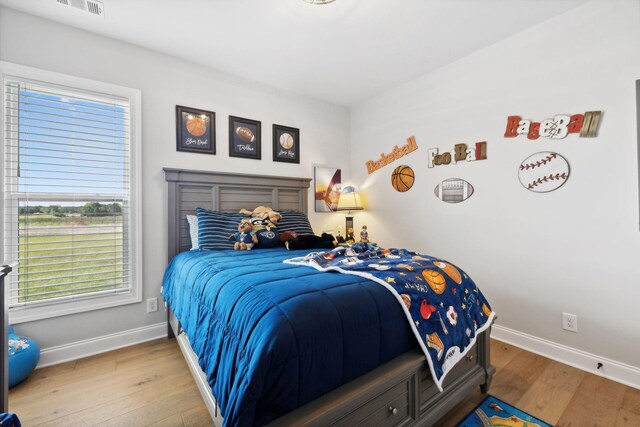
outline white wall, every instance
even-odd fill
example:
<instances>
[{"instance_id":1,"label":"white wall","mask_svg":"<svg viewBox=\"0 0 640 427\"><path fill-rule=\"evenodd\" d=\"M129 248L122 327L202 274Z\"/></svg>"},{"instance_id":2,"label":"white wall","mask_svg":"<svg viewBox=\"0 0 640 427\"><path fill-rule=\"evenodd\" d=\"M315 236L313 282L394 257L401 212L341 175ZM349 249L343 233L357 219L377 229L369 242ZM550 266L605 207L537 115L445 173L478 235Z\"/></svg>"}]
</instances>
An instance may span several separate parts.
<instances>
[{"instance_id":1,"label":"white wall","mask_svg":"<svg viewBox=\"0 0 640 427\"><path fill-rule=\"evenodd\" d=\"M166 189L162 168L170 167L289 176L312 177L312 164L328 164L343 168L343 176L348 177L349 113L347 109L238 78L148 50L5 8L0 8L0 59L7 61L134 88L142 89L142 151L143 252L144 298L158 296L167 257L167 240ZM20 333L30 335L46 348L159 323L165 320L164 311L147 315L145 303L21 324L15 328ZM176 152L175 127L175 104L216 111L217 131L217 152L216 156ZM262 161L228 157L228 115L250 118L262 121ZM300 165L272 162L271 127L275 123L300 128L301 150ZM310 190L310 217L316 232L336 226L344 221L343 216L313 213L312 194Z\"/></svg>"},{"instance_id":2,"label":"white wall","mask_svg":"<svg viewBox=\"0 0 640 427\"><path fill-rule=\"evenodd\" d=\"M448 259L464 268L488 296L499 316L499 325L640 368L640 309L640 248L635 83L640 77L640 3L636 0L599 0L570 11L352 108L351 129L351 154L352 176L368 196L368 212L356 215L356 228L366 221L371 237L383 245L409 247ZM598 137L593 139L570 136L563 140L503 138L507 115L517 115L538 120L564 113L581 113L592 110L604 110ZM517 165L530 154L545 150L560 152L571 164L571 177L560 190L538 195L523 188L517 178ZM458 144L485 140L489 143L487 161L427 168L427 149L437 147L442 152ZM475 185L476 193L463 204L447 204L436 199L433 192L439 181L451 177L463 178ZM410 135L416 135L419 150L368 176L364 163L399 145ZM402 163L414 168L417 182L409 192L397 193L390 185L391 171ZM579 334L561 330L561 311L578 314Z\"/></svg>"}]
</instances>

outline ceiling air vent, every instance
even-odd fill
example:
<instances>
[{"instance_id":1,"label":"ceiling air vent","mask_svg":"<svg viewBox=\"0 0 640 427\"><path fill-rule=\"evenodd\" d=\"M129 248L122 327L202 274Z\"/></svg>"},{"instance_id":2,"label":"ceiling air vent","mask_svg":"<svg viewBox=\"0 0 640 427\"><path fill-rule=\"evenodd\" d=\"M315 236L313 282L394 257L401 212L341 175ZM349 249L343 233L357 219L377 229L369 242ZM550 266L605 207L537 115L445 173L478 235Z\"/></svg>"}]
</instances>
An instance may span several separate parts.
<instances>
[{"instance_id":1,"label":"ceiling air vent","mask_svg":"<svg viewBox=\"0 0 640 427\"><path fill-rule=\"evenodd\" d=\"M89 13L94 15L99 16L104 18L104 9L103 2L98 0L57 0L58 3L63 5L72 7Z\"/></svg>"}]
</instances>

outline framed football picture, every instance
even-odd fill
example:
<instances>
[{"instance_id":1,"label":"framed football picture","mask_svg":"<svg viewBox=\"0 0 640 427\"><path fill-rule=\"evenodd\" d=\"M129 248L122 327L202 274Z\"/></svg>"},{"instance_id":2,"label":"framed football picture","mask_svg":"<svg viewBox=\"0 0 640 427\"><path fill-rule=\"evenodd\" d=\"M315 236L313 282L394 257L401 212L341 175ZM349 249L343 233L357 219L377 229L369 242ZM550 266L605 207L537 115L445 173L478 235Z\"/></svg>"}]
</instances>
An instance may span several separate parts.
<instances>
[{"instance_id":1,"label":"framed football picture","mask_svg":"<svg viewBox=\"0 0 640 427\"><path fill-rule=\"evenodd\" d=\"M211 154L215 154L216 150L215 139L215 113L208 111L176 105L177 150L181 151Z\"/></svg>"},{"instance_id":2,"label":"framed football picture","mask_svg":"<svg viewBox=\"0 0 640 427\"><path fill-rule=\"evenodd\" d=\"M274 124L273 127L273 161L295 163L300 163L300 142L299 137L300 133L300 129Z\"/></svg>"},{"instance_id":3,"label":"framed football picture","mask_svg":"<svg viewBox=\"0 0 640 427\"><path fill-rule=\"evenodd\" d=\"M261 159L261 122L249 119L231 116L229 118L229 156L256 159Z\"/></svg>"}]
</instances>

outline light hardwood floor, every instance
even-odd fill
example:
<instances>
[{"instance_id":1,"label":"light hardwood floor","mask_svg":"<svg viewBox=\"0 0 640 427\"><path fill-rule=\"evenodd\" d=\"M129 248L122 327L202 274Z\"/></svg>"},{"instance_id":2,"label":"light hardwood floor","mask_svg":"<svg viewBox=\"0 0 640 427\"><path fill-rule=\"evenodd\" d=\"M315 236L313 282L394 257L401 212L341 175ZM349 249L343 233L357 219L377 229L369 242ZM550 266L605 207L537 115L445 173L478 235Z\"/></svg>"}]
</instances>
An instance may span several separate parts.
<instances>
[{"instance_id":1,"label":"light hardwood floor","mask_svg":"<svg viewBox=\"0 0 640 427\"><path fill-rule=\"evenodd\" d=\"M162 339L63 364L37 370L23 383L13 388L10 393L10 410L18 414L24 426L87 426L92 425L115 426L212 426L208 413L175 340ZM490 391L493 395L554 425L566 427L600 426L605 427L640 426L640 390L630 388L497 341L492 341L492 362L497 369ZM476 406L485 396L478 390L450 413L437 427L453 427L462 417Z\"/></svg>"}]
</instances>

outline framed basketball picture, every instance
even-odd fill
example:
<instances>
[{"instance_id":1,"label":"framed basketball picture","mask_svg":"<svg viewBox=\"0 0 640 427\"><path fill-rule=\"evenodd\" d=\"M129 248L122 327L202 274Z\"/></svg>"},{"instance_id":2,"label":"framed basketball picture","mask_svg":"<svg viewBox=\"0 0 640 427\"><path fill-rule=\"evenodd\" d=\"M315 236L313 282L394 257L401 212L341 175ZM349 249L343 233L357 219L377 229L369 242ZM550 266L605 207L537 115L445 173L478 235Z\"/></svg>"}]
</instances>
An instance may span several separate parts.
<instances>
[{"instance_id":1,"label":"framed basketball picture","mask_svg":"<svg viewBox=\"0 0 640 427\"><path fill-rule=\"evenodd\" d=\"M229 156L254 159L261 159L261 122L249 119L231 116L229 118Z\"/></svg>"},{"instance_id":2,"label":"framed basketball picture","mask_svg":"<svg viewBox=\"0 0 640 427\"><path fill-rule=\"evenodd\" d=\"M274 124L273 127L273 161L295 163L300 163L300 142L299 137L300 133L300 129Z\"/></svg>"},{"instance_id":3,"label":"framed basketball picture","mask_svg":"<svg viewBox=\"0 0 640 427\"><path fill-rule=\"evenodd\" d=\"M176 105L177 150L181 151L211 154L215 154L216 150L215 139L215 113L208 111Z\"/></svg>"}]
</instances>

